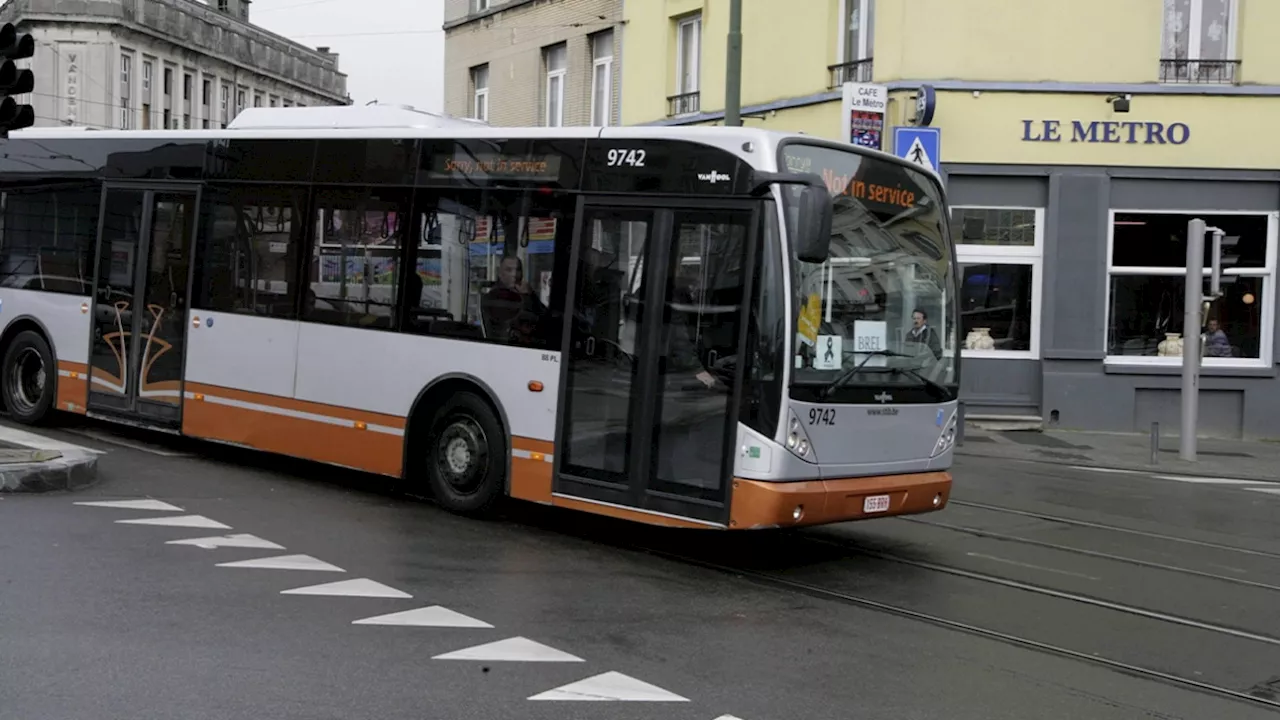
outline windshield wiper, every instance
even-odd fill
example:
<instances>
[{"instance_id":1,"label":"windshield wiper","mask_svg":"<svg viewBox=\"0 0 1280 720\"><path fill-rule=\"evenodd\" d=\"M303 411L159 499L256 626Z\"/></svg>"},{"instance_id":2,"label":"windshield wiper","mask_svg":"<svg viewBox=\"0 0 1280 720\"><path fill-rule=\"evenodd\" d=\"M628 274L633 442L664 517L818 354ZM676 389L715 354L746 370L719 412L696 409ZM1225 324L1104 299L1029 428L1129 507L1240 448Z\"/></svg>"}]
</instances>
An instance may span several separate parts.
<instances>
[{"instance_id":1,"label":"windshield wiper","mask_svg":"<svg viewBox=\"0 0 1280 720\"><path fill-rule=\"evenodd\" d=\"M941 384L929 378L916 370L907 368L892 368L892 372L898 372L910 375L918 380L937 395L943 401L954 399L950 390Z\"/></svg>"},{"instance_id":2,"label":"windshield wiper","mask_svg":"<svg viewBox=\"0 0 1280 720\"><path fill-rule=\"evenodd\" d=\"M866 365L872 358L877 356L894 357L913 357L910 355L890 350L873 350L865 353L869 356L857 365L839 376L833 380L818 393L822 399L826 399L835 391L844 385ZM854 355L862 353L855 352Z\"/></svg>"}]
</instances>

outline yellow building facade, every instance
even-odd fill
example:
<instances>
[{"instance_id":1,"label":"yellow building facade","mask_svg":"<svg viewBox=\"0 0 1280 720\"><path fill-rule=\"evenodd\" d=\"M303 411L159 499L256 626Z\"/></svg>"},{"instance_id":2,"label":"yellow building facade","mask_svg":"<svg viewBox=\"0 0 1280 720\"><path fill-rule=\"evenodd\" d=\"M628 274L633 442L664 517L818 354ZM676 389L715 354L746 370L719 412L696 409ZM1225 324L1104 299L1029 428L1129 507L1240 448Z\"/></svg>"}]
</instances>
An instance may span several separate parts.
<instances>
[{"instance_id":1,"label":"yellow building facade","mask_svg":"<svg viewBox=\"0 0 1280 720\"><path fill-rule=\"evenodd\" d=\"M1276 0L849 0L743 0L742 124L850 141L845 83L877 88L886 98L880 147L905 156L908 148L894 148L895 127L937 130L940 148L932 160L946 181L960 266L961 341L966 349L961 390L971 416L1069 428L1147 432L1153 422L1177 428L1182 347L1198 336L1202 349L1200 432L1225 437L1280 437L1276 268L1280 183L1280 136L1267 131L1280 126L1280 1ZM623 64L621 124L702 125L723 123L729 0L634 0L623 5L627 53L643 53L646 61ZM1195 327L1183 328L1187 224L1198 217L1236 241L1226 256L1229 280Z\"/></svg>"}]
</instances>

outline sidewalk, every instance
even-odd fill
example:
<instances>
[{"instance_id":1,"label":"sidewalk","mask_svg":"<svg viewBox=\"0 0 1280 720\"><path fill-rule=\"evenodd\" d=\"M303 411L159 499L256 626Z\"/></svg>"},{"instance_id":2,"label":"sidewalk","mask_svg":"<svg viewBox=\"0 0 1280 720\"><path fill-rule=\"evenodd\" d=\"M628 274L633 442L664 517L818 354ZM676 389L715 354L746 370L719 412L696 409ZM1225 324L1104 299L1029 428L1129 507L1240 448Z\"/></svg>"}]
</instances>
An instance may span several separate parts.
<instances>
[{"instance_id":1,"label":"sidewalk","mask_svg":"<svg viewBox=\"0 0 1280 720\"><path fill-rule=\"evenodd\" d=\"M1151 440L1150 435L1093 432L983 429L980 423L968 422L964 430L963 444L956 448L956 455L1031 461L1055 464L1084 466L1197 476L1280 482L1280 443L1256 441L1233 441L1201 438L1197 445L1197 462L1185 462L1179 458L1179 438L1175 435L1161 435L1155 465L1151 461Z\"/></svg>"},{"instance_id":2,"label":"sidewalk","mask_svg":"<svg viewBox=\"0 0 1280 720\"><path fill-rule=\"evenodd\" d=\"M81 489L95 483L97 476L97 460L101 452L22 430L7 424L0 424L0 493L65 491Z\"/></svg>"}]
</instances>

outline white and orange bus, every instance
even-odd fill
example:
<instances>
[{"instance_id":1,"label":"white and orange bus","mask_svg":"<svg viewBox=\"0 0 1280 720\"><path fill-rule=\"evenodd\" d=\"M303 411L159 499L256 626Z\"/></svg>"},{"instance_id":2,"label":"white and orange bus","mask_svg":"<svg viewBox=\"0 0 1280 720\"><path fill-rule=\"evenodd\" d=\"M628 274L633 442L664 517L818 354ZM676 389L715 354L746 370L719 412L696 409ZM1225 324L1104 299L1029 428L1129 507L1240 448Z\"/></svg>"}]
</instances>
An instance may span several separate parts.
<instances>
[{"instance_id":1,"label":"white and orange bus","mask_svg":"<svg viewBox=\"0 0 1280 720\"><path fill-rule=\"evenodd\" d=\"M955 259L944 192L937 176L886 154L800 135L739 128L499 128L445 118L419 126L383 127L288 110L254 109L227 129L203 131L20 131L0 144L0 391L11 418L35 425L59 410L368 471L428 491L453 512L481 512L503 496L660 525L732 529L785 527L934 511L948 501L959 377Z\"/></svg>"}]
</instances>

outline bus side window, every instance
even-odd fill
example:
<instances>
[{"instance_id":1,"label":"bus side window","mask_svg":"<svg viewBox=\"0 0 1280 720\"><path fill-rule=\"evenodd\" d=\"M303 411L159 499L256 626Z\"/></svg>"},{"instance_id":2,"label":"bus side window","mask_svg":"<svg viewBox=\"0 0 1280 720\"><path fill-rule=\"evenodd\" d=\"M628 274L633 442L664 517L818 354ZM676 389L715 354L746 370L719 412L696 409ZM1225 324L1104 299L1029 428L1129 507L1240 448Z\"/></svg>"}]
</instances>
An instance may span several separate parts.
<instances>
[{"instance_id":1,"label":"bus side window","mask_svg":"<svg viewBox=\"0 0 1280 720\"><path fill-rule=\"evenodd\" d=\"M566 194L541 195L525 191L447 191L421 190L415 201L417 243L409 254L410 269L402 303L405 315L401 327L409 333L470 338L489 342L559 350L561 313L551 311L557 301L557 277L566 267L572 232L572 197Z\"/></svg>"}]
</instances>

